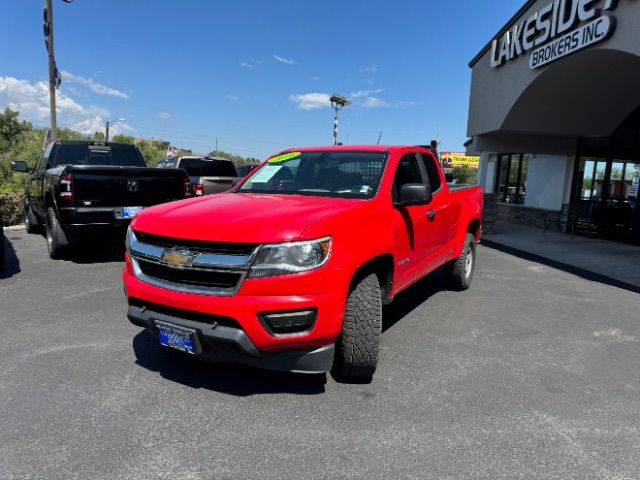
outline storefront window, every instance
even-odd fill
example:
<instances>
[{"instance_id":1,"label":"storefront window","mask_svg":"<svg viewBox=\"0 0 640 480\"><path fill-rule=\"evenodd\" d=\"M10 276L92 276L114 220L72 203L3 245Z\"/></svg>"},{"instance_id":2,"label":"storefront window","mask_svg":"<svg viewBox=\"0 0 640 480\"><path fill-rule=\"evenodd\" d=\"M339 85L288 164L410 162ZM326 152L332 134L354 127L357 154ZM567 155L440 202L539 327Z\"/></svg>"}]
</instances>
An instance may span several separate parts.
<instances>
[{"instance_id":1,"label":"storefront window","mask_svg":"<svg viewBox=\"0 0 640 480\"><path fill-rule=\"evenodd\" d=\"M501 154L498 158L498 172L495 191L499 196L500 200L507 203L523 204L526 193L526 183L528 171L529 156L522 154Z\"/></svg>"},{"instance_id":2,"label":"storefront window","mask_svg":"<svg viewBox=\"0 0 640 480\"><path fill-rule=\"evenodd\" d=\"M607 163L607 161L603 159L584 157L581 162L581 166L580 170L581 180L580 198L583 200L600 200L603 194L602 190L605 179Z\"/></svg>"}]
</instances>

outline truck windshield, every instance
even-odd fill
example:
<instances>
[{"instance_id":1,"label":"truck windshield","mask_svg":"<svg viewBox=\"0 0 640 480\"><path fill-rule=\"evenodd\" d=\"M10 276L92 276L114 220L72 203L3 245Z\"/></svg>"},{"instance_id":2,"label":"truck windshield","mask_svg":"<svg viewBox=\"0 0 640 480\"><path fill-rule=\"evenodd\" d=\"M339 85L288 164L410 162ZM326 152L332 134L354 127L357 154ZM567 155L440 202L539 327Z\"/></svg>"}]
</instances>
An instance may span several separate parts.
<instances>
[{"instance_id":1,"label":"truck windshield","mask_svg":"<svg viewBox=\"0 0 640 480\"><path fill-rule=\"evenodd\" d=\"M124 144L96 145L85 143L61 143L55 155L55 166L68 164L73 165L112 166L139 167L145 167L147 166L139 150L133 145Z\"/></svg>"},{"instance_id":2,"label":"truck windshield","mask_svg":"<svg viewBox=\"0 0 640 480\"><path fill-rule=\"evenodd\" d=\"M255 171L236 191L246 193L264 193L293 194L347 198L372 198L377 192L382 175L387 154L383 152L334 151L313 151L311 152L292 152L272 157L260 168Z\"/></svg>"},{"instance_id":3,"label":"truck windshield","mask_svg":"<svg viewBox=\"0 0 640 480\"><path fill-rule=\"evenodd\" d=\"M198 176L202 177L211 176L217 176L236 177L237 173L234 165L231 161L212 159L191 159L187 158L180 161L179 168L186 170L189 176Z\"/></svg>"}]
</instances>

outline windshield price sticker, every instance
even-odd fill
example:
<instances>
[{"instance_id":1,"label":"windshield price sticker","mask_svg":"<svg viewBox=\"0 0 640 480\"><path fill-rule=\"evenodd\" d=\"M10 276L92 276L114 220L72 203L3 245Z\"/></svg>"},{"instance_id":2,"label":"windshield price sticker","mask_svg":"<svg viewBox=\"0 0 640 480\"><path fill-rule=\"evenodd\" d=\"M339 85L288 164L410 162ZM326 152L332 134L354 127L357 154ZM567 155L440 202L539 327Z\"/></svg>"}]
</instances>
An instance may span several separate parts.
<instances>
[{"instance_id":1,"label":"windshield price sticker","mask_svg":"<svg viewBox=\"0 0 640 480\"><path fill-rule=\"evenodd\" d=\"M289 153L288 153L276 156L268 160L269 165L270 164L274 164L284 162L291 159L295 158L301 155L301 152L291 152Z\"/></svg>"}]
</instances>

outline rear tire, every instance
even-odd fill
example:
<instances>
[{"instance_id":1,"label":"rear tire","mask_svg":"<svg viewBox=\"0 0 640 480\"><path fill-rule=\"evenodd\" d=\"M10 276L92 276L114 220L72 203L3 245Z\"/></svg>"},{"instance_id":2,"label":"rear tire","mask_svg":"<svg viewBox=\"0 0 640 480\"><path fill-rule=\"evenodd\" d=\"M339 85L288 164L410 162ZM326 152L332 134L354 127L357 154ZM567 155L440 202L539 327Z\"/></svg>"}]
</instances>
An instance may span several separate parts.
<instances>
[{"instance_id":1,"label":"rear tire","mask_svg":"<svg viewBox=\"0 0 640 480\"><path fill-rule=\"evenodd\" d=\"M24 207L24 221L26 232L30 234L34 234L40 232L40 225L28 202L25 202Z\"/></svg>"},{"instance_id":2,"label":"rear tire","mask_svg":"<svg viewBox=\"0 0 640 480\"><path fill-rule=\"evenodd\" d=\"M65 257L68 249L68 243L67 238L63 229L59 222L55 212L53 208L49 207L47 213L45 229L48 252L51 259L61 259Z\"/></svg>"},{"instance_id":3,"label":"rear tire","mask_svg":"<svg viewBox=\"0 0 640 480\"><path fill-rule=\"evenodd\" d=\"M460 291L468 289L472 280L476 262L476 249L475 238L472 234L467 233L462 251L459 257L446 263L444 268L445 281L448 289Z\"/></svg>"},{"instance_id":4,"label":"rear tire","mask_svg":"<svg viewBox=\"0 0 640 480\"><path fill-rule=\"evenodd\" d=\"M370 380L376 370L382 326L382 310L381 289L378 277L373 273L357 280L351 289L346 302L342 332L337 342L333 370L334 375L339 379L350 380Z\"/></svg>"}]
</instances>

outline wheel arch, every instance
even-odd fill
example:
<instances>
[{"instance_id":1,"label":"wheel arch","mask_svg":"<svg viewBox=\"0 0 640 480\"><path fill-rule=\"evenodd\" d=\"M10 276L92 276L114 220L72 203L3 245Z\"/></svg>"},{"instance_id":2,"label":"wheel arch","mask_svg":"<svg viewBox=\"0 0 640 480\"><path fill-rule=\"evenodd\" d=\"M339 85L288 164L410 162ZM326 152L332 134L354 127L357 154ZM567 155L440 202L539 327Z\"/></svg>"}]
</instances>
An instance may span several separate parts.
<instances>
[{"instance_id":1,"label":"wheel arch","mask_svg":"<svg viewBox=\"0 0 640 480\"><path fill-rule=\"evenodd\" d=\"M393 299L392 293L394 270L394 261L393 256L389 253L384 253L368 260L357 268L352 277L349 287L350 291L357 282L371 273L375 273L378 278L380 284L383 304L389 304Z\"/></svg>"}]
</instances>

